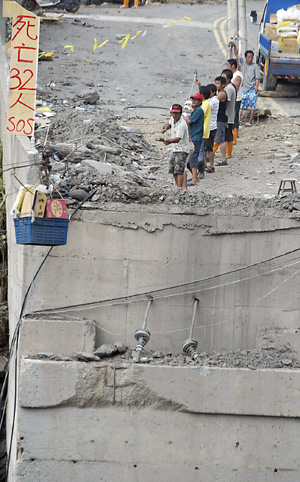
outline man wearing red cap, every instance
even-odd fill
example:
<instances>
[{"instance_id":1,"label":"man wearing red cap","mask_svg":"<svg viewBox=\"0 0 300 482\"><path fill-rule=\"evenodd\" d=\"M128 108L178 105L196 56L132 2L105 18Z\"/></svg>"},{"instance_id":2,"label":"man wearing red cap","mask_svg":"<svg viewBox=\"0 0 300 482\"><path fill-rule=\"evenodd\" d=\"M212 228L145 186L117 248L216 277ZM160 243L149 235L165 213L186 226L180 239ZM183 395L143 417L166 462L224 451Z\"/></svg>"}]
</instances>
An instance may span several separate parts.
<instances>
[{"instance_id":1,"label":"man wearing red cap","mask_svg":"<svg viewBox=\"0 0 300 482\"><path fill-rule=\"evenodd\" d=\"M192 141L194 146L194 151L192 155L189 160L187 167L192 173L192 178L188 185L193 186L197 185L197 180L198 160L200 152L202 141L203 135L204 113L201 107L203 96L199 93L194 94L196 95L191 96L193 112L190 116L186 116L185 120L189 127L190 135Z\"/></svg>"},{"instance_id":2,"label":"man wearing red cap","mask_svg":"<svg viewBox=\"0 0 300 482\"><path fill-rule=\"evenodd\" d=\"M169 174L173 174L177 187L183 187L184 173L189 150L189 138L187 125L182 115L182 106L179 104L173 104L170 111L171 117L168 123L163 126L162 133L164 133L169 129L171 129L171 137L167 139L161 137L157 139L167 145L171 145L173 151L171 157L169 164Z\"/></svg>"}]
</instances>

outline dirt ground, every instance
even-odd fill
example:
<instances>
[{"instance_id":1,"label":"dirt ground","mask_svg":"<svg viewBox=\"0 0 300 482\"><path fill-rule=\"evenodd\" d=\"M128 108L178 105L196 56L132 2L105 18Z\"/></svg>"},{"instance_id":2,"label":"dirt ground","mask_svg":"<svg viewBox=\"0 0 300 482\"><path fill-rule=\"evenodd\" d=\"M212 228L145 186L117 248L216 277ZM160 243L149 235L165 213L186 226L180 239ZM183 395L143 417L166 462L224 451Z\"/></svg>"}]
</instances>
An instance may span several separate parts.
<instances>
[{"instance_id":1,"label":"dirt ground","mask_svg":"<svg viewBox=\"0 0 300 482\"><path fill-rule=\"evenodd\" d=\"M241 196L269 199L277 194L281 178L294 178L300 181L300 166L294 166L300 162L300 153L298 158L291 162L291 157L298 152L300 144L299 137L300 119L279 118L259 119L252 128L241 127L239 139L233 150L232 159L228 160L228 166L216 167L215 173L206 174L205 179L199 182L196 188L190 186L189 190L198 191L217 196L229 197L243 195ZM139 127L147 140L157 148L166 162L169 153L154 140L159 132L159 127L163 124L165 117L152 122L134 119L125 123L130 127ZM220 152L216 153L216 162L220 157ZM169 175L169 182L172 182Z\"/></svg>"},{"instance_id":2,"label":"dirt ground","mask_svg":"<svg viewBox=\"0 0 300 482\"><path fill-rule=\"evenodd\" d=\"M67 107L60 107L48 126L40 127L36 132L37 147L42 151L45 147L45 141L50 153L51 174L50 180L64 197L69 198L69 208L93 193L89 201L95 206L101 203L114 203L150 205L159 205L161 210L166 205L194 207L196 213L200 208L209 211L228 210L249 215L290 215L300 217L300 195L287 193L278 197L278 190L281 179L288 178L296 179L296 187L300 184L300 155L298 155L300 118L263 118L250 128L245 126L240 129L240 136L227 166L217 167L214 173L206 174L204 180L200 180L197 187L189 187L187 191L175 187L173 177L167 173L170 150L155 140L169 115L159 115L152 118L137 116L132 112L121 118L113 112L104 110L96 104L87 106L79 100L70 102ZM47 103L51 102L54 111L54 101L47 96ZM220 158L217 152L216 161Z\"/></svg>"},{"instance_id":3,"label":"dirt ground","mask_svg":"<svg viewBox=\"0 0 300 482\"><path fill-rule=\"evenodd\" d=\"M192 77L189 66L194 65L199 67L204 78L214 78L222 63L211 29L197 29L198 35L210 41L212 47L198 57L181 39L193 34L193 30L167 30L158 25L145 23L144 16L141 31L148 33L124 50L120 50L120 26L129 28L126 23L97 20L95 14L122 16L126 15L118 7L109 5L101 7L84 7L79 12L90 14L89 19L65 18L57 23L41 23L41 48L54 51L52 62L39 62L38 75L38 122L40 126L36 131L37 148L41 151L49 147L51 172L50 181L68 201L69 208L93 193L88 203L93 206L120 203L134 209L137 204L162 211L172 206L192 208L195 212L223 210L251 215L285 215L300 216L300 195L285 193L282 198L277 195L281 179L294 178L298 187L300 180L300 169L299 138L300 117L274 116L258 119L252 128L242 127L228 166L220 167L200 181L197 187L189 187L187 192L176 188L172 176L167 173L170 150L156 140L169 115L169 108L176 95L181 101L188 100ZM221 13L220 7L206 5L201 11L190 5L161 6L126 12L130 17L143 14L148 17L175 18L184 13L192 18L210 21ZM172 66L171 72L165 69L165 60L162 54L164 42L179 42L181 68ZM109 49L92 50L93 42L106 37L110 39ZM74 54L70 54L65 43L74 45ZM42 172L47 178L49 166L44 165ZM42 113L43 108L52 112ZM145 62L141 53L148 58ZM171 44L166 43L167 51ZM221 154L217 153L216 162Z\"/></svg>"}]
</instances>

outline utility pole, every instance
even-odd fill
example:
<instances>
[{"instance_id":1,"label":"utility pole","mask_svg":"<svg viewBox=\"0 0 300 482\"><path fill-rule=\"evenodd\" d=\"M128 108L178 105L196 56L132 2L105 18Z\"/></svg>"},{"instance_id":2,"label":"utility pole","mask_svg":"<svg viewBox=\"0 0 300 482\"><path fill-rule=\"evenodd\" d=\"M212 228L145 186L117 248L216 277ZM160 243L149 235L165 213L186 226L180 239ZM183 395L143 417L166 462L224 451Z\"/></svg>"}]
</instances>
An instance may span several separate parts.
<instances>
[{"instance_id":1,"label":"utility pole","mask_svg":"<svg viewBox=\"0 0 300 482\"><path fill-rule=\"evenodd\" d=\"M243 57L245 51L247 48L247 30L246 9L246 0L238 0L238 14L239 12L238 24L239 30L238 28L239 46L239 51Z\"/></svg>"},{"instance_id":2,"label":"utility pole","mask_svg":"<svg viewBox=\"0 0 300 482\"><path fill-rule=\"evenodd\" d=\"M231 40L235 40L238 34L238 0L227 0L227 39L228 45ZM228 47L228 58L232 57L232 51L231 47Z\"/></svg>"},{"instance_id":3,"label":"utility pole","mask_svg":"<svg viewBox=\"0 0 300 482\"><path fill-rule=\"evenodd\" d=\"M228 45L231 40L236 41L238 38L238 49L242 56L247 47L247 31L246 8L246 0L227 0L227 37ZM228 47L228 57L233 57L233 55L231 47Z\"/></svg>"}]
</instances>

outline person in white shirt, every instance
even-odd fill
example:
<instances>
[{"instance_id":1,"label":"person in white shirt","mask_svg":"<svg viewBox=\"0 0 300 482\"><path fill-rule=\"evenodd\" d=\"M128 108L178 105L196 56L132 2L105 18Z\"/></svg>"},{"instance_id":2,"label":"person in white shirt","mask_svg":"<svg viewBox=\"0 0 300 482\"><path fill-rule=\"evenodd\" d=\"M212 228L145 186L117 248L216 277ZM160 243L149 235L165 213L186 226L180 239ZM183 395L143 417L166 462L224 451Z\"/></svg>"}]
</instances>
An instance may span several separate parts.
<instances>
[{"instance_id":1,"label":"person in white shirt","mask_svg":"<svg viewBox=\"0 0 300 482\"><path fill-rule=\"evenodd\" d=\"M229 59L227 62L227 68L232 71L233 75L232 82L236 87L237 93L235 109L235 115L233 133L233 141L234 145L237 142L239 126L240 114L240 109L242 97L242 93L243 77L242 73L237 69L237 63L236 59Z\"/></svg>"},{"instance_id":2,"label":"person in white shirt","mask_svg":"<svg viewBox=\"0 0 300 482\"><path fill-rule=\"evenodd\" d=\"M205 140L205 144L204 148L206 156L206 172L211 173L215 172L214 163L214 154L213 149L214 141L217 129L217 116L219 108L219 101L217 97L217 89L215 84L210 84L206 86L210 91L210 96L209 101L211 109L210 126L210 134L209 138Z\"/></svg>"},{"instance_id":3,"label":"person in white shirt","mask_svg":"<svg viewBox=\"0 0 300 482\"><path fill-rule=\"evenodd\" d=\"M164 133L169 129L171 129L171 137L166 139L161 137L157 139L165 144L166 146L171 145L173 151L169 163L169 174L173 174L177 187L183 187L184 175L186 163L190 148L189 145L189 135L187 123L182 115L182 106L179 104L173 104L170 111L171 115L170 121L163 126L162 133Z\"/></svg>"}]
</instances>

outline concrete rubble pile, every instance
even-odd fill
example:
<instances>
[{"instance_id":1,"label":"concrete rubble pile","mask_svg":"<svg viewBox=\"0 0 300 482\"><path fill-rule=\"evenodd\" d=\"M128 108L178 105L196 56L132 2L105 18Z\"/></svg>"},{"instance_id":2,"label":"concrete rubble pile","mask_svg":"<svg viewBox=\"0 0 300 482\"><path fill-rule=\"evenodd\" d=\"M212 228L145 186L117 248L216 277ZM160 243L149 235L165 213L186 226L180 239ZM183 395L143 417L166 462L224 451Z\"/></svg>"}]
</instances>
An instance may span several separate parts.
<instances>
[{"instance_id":1,"label":"concrete rubble pile","mask_svg":"<svg viewBox=\"0 0 300 482\"><path fill-rule=\"evenodd\" d=\"M195 361L183 354L175 355L171 353L164 353L160 351L144 351L140 362L152 365L183 366L188 365L208 367L229 368L248 368L254 370L264 368L278 369L283 368L296 369L300 369L300 362L290 348L286 346L279 349L273 347L261 348L249 350L240 350L233 352L207 354L201 351L197 360ZM71 361L94 362L103 362L117 366L126 363L134 363L135 351L127 348L121 343L116 342L115 344L106 344L102 345L93 353L81 352L75 353L71 356L55 355L51 353L40 353L36 356L28 358L42 359L46 359L54 361Z\"/></svg>"},{"instance_id":2,"label":"concrete rubble pile","mask_svg":"<svg viewBox=\"0 0 300 482\"><path fill-rule=\"evenodd\" d=\"M131 129L121 124L118 116L95 112L87 118L86 113L73 110L59 113L52 120L49 128L39 128L36 132L36 146L41 153L46 149L50 157L50 181L57 189L56 196L61 195L66 199L69 207L77 204L93 192L93 196L88 200L95 204L110 202L128 204L135 203L142 204L162 204L191 207L199 212L220 212L228 209L237 214L256 216L267 213L274 216L284 213L296 218L300 216L300 198L298 194L271 197L271 199L246 197L235 194L227 197L189 190L176 189L167 171L169 153L165 151L157 151L151 143L147 142L140 131Z\"/></svg>"},{"instance_id":3,"label":"concrete rubble pile","mask_svg":"<svg viewBox=\"0 0 300 482\"><path fill-rule=\"evenodd\" d=\"M50 126L47 138L47 149L50 154L51 169L50 180L59 190L62 195L80 201L86 198L89 193L96 189L97 193L92 200L110 200L122 202L131 202L135 200L142 202L158 201L160 194L160 189L156 189L155 180L163 181L160 170L161 159L156 151L145 140L140 131L132 132L124 126L118 125L116 117L108 117L94 116L88 119L80 113L63 114L54 119ZM45 129L39 129L36 134L38 150L43 151L46 133ZM70 132L74 133L70 139Z\"/></svg>"}]
</instances>

